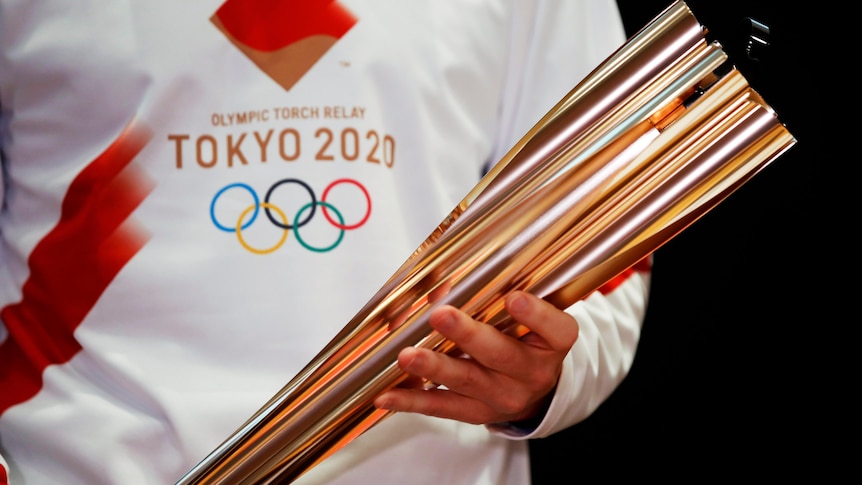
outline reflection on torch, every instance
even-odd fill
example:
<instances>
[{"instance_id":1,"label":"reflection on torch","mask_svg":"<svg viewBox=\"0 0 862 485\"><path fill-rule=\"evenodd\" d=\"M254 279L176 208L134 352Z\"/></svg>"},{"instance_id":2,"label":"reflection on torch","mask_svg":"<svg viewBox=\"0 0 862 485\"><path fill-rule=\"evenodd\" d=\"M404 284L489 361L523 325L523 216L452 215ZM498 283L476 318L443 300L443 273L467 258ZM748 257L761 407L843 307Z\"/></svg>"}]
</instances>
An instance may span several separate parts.
<instances>
[{"instance_id":1,"label":"reflection on torch","mask_svg":"<svg viewBox=\"0 0 862 485\"><path fill-rule=\"evenodd\" d=\"M451 353L459 350L428 326L429 309L440 304L451 304L511 335L520 336L529 331L512 321L503 307L503 296L514 290L527 290L565 309L645 257L693 223L795 143L795 139L734 66L726 67L727 56L718 44L705 41L705 32L685 3L678 0L637 33L569 93L507 153L341 331L298 375L220 446L178 481L176 485L289 483L391 414L373 407L375 396L405 382L407 376L397 368L397 352L410 345Z\"/></svg>"}]
</instances>

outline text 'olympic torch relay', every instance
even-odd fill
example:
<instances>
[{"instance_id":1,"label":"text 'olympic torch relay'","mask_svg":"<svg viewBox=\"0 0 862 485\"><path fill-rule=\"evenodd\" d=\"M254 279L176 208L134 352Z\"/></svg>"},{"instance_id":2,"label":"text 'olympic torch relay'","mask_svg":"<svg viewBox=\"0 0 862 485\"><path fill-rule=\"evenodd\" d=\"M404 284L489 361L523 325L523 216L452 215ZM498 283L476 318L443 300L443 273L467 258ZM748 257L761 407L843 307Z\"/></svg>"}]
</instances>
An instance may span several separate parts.
<instances>
[{"instance_id":1,"label":"text 'olympic torch relay'","mask_svg":"<svg viewBox=\"0 0 862 485\"><path fill-rule=\"evenodd\" d=\"M407 376L397 367L397 354L403 347L416 346L454 354L460 351L432 330L428 323L429 309L442 303L459 307L476 318L516 337L528 331L514 323L504 310L503 296L515 289L530 291L562 309L570 306L656 250L731 194L797 141L730 62L719 44L705 40L706 32L683 1L670 5L579 83L509 151L360 311L306 367L228 439L178 481L176 485L289 483L391 414L373 407L373 399L385 390L405 382Z\"/></svg>"}]
</instances>

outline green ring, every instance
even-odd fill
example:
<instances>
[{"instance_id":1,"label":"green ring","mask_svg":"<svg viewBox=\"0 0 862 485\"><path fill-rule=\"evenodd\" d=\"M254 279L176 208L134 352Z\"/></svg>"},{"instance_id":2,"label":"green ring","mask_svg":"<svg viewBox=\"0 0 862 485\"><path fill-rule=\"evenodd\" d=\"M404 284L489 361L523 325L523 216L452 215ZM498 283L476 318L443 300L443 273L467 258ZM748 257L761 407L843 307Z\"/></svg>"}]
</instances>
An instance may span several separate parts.
<instances>
[{"instance_id":1,"label":"green ring","mask_svg":"<svg viewBox=\"0 0 862 485\"><path fill-rule=\"evenodd\" d=\"M307 249L316 252L327 252L332 250L339 245L343 238L345 232L344 228L340 229L340 234L337 240L330 246L322 248L316 248L306 243L301 237L297 226L293 228L296 238L301 245ZM326 202L320 201L316 205L322 205L332 210L338 218L342 227L344 224L344 219L338 210L332 205ZM301 207L298 211L294 220L301 220L301 216L304 211L312 207L314 203L310 202Z\"/></svg>"}]
</instances>

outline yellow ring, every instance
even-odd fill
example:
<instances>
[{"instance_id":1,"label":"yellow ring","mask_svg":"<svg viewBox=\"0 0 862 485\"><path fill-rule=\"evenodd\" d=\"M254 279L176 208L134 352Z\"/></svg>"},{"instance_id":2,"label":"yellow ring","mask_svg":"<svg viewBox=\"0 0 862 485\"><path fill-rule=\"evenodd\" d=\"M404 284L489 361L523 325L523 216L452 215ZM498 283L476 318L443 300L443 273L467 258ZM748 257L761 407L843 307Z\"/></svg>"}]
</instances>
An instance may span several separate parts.
<instances>
[{"instance_id":1,"label":"yellow ring","mask_svg":"<svg viewBox=\"0 0 862 485\"><path fill-rule=\"evenodd\" d=\"M245 242L241 234L242 228L242 223L245 216L256 207L253 203L249 208L242 212L237 222L236 229L237 238L242 246L249 251L256 254L267 254L275 251L282 246L288 237L289 229L283 229L283 235L280 241L278 242L272 247L268 249L256 249ZM271 209L277 213L281 218L285 226L288 226L288 219L281 209L274 205L267 202L260 203L262 207Z\"/></svg>"}]
</instances>

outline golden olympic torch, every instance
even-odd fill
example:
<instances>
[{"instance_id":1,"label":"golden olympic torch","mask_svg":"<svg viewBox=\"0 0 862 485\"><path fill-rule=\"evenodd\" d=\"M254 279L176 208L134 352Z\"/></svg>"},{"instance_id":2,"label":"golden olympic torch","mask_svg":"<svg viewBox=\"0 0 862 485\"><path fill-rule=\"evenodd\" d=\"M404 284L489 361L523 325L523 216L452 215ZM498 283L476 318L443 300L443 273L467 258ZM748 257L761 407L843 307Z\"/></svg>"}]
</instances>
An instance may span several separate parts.
<instances>
[{"instance_id":1,"label":"golden olympic torch","mask_svg":"<svg viewBox=\"0 0 862 485\"><path fill-rule=\"evenodd\" d=\"M660 247L727 197L796 142L771 109L731 64L719 44L707 42L702 27L684 2L678 0L637 33L571 91L508 152L342 330L298 375L221 445L178 481L176 485L289 483L389 415L371 404L377 395L404 382L407 376L397 366L397 352L410 345L455 354L460 350L429 327L428 314L433 305L451 304L517 338L527 332L505 313L502 296L514 290L527 290L562 308L570 306Z\"/></svg>"}]
</instances>

